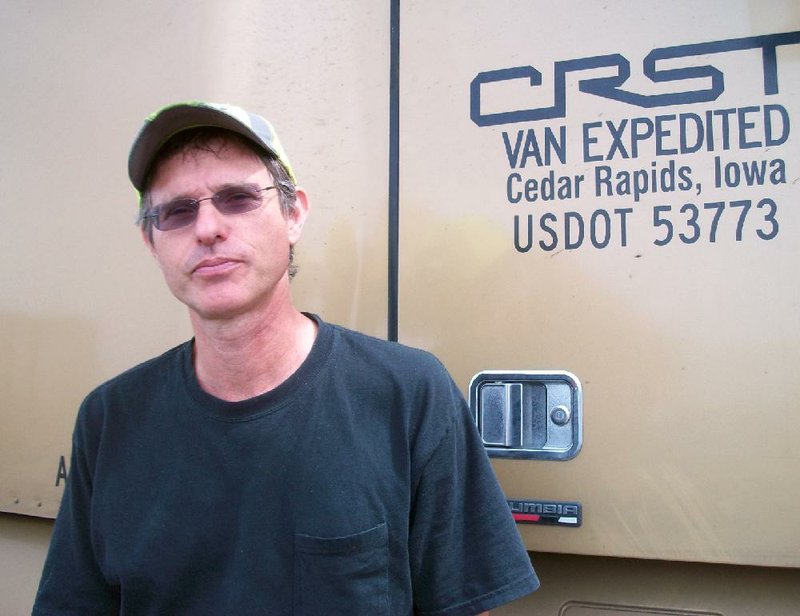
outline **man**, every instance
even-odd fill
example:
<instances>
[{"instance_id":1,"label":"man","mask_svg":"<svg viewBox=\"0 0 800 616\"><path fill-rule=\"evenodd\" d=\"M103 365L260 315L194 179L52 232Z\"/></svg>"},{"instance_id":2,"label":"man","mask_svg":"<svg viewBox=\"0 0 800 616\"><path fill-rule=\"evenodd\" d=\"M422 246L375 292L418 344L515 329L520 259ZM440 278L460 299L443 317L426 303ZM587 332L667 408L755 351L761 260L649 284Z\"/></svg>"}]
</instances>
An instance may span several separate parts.
<instances>
[{"instance_id":1,"label":"man","mask_svg":"<svg viewBox=\"0 0 800 616\"><path fill-rule=\"evenodd\" d=\"M271 126L263 118L231 106L192 102L164 108L146 120L131 150L128 174L141 196L141 233L174 295L188 307L195 338L103 384L85 399L76 422L71 468L33 613L39 616L59 614L243 615L247 614L466 615L483 612L534 590L539 585L460 393L439 362L429 354L352 332L296 310L290 292L293 252L309 211L309 203Z\"/></svg>"}]
</instances>

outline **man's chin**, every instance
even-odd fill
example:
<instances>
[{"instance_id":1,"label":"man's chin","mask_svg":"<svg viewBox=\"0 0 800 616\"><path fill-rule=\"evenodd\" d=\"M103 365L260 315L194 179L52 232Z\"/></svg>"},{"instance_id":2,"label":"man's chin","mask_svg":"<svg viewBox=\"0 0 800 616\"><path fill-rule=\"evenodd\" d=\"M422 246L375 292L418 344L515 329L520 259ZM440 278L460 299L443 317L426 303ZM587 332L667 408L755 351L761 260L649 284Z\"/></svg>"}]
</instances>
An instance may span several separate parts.
<instances>
[{"instance_id":1,"label":"man's chin","mask_svg":"<svg viewBox=\"0 0 800 616\"><path fill-rule=\"evenodd\" d=\"M202 321L225 321L233 319L244 314L248 311L249 305L243 301L230 298L220 298L218 299L206 299L202 301L184 302L188 307L193 319L198 319Z\"/></svg>"}]
</instances>

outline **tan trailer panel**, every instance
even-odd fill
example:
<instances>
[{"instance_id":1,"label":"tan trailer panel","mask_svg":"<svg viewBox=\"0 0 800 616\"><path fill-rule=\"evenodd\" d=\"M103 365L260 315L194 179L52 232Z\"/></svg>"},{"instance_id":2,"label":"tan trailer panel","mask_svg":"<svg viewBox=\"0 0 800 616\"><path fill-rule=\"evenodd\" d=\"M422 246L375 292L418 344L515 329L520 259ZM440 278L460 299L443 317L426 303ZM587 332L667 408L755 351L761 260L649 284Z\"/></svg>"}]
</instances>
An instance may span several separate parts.
<instances>
[{"instance_id":1,"label":"tan trailer panel","mask_svg":"<svg viewBox=\"0 0 800 616\"><path fill-rule=\"evenodd\" d=\"M553 616L795 616L800 602L800 570L697 563L684 563L556 554L536 554L534 560L543 585L538 591L510 605L492 611L493 616L528 616L544 614Z\"/></svg>"},{"instance_id":2,"label":"tan trailer panel","mask_svg":"<svg viewBox=\"0 0 800 616\"><path fill-rule=\"evenodd\" d=\"M475 372L497 369L566 369L582 379L584 398L584 450L569 462L494 461L508 498L578 501L584 506L582 528L519 527L531 550L660 559L788 566L800 566L799 418L800 292L795 271L800 260L800 179L800 43L774 46L778 92L766 94L764 47L727 50L722 41L800 31L800 9L795 2L706 2L628 3L627 8L586 1L555 12L546 2L501 2L465 10L456 2L402 5L400 340L437 352L465 389ZM643 59L655 49L707 43L684 58L658 60L657 69L712 66L725 77L716 100L644 106L644 99L616 100L617 89L582 91L579 81L614 76L627 58L632 76L619 87L629 93L654 96L710 89L711 76L654 84L642 74ZM550 118L494 121L497 114L556 108ZM521 67L524 71L501 78L490 72ZM541 72L541 85L535 85L526 66ZM558 67L568 66L562 84L553 78ZM474 83L482 78L477 117ZM766 170L749 185L744 176ZM702 136L691 132L703 122Z\"/></svg>"}]
</instances>

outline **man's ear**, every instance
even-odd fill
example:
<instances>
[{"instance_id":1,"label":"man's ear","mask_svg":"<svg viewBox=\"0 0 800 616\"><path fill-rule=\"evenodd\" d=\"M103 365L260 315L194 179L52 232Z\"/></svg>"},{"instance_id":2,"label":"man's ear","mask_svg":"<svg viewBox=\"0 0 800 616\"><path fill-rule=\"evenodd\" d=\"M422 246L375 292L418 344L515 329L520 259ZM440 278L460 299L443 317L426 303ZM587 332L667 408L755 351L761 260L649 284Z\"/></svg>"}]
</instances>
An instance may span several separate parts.
<instances>
[{"instance_id":1,"label":"man's ear","mask_svg":"<svg viewBox=\"0 0 800 616\"><path fill-rule=\"evenodd\" d=\"M307 193L301 187L296 187L295 192L296 197L293 209L286 216L289 239L290 244L294 245L300 239L304 225L310 211L310 205Z\"/></svg>"}]
</instances>

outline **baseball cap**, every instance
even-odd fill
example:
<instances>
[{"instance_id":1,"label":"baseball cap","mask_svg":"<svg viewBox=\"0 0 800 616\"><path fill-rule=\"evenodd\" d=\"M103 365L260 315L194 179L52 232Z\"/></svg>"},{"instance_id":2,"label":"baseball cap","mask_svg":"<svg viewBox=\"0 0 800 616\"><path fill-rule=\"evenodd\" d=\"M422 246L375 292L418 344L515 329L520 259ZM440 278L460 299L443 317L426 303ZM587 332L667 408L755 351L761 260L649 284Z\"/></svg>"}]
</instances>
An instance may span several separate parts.
<instances>
[{"instance_id":1,"label":"baseball cap","mask_svg":"<svg viewBox=\"0 0 800 616\"><path fill-rule=\"evenodd\" d=\"M233 105L196 101L187 101L163 107L147 117L131 148L128 163L128 171L130 179L135 188L141 193L150 167L159 151L171 137L184 130L201 127L216 127L238 133L277 158L287 171L292 180L297 182L292 167L272 125L264 118Z\"/></svg>"}]
</instances>

